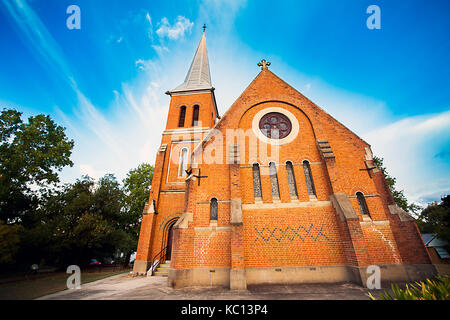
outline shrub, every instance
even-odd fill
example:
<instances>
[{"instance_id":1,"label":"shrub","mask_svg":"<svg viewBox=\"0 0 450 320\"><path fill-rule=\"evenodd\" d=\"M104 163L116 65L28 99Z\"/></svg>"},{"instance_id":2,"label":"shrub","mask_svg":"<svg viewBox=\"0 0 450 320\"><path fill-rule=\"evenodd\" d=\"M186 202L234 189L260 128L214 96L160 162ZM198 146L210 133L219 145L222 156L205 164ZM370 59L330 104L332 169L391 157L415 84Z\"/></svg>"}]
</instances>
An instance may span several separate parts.
<instances>
[{"instance_id":1,"label":"shrub","mask_svg":"<svg viewBox=\"0 0 450 320\"><path fill-rule=\"evenodd\" d=\"M386 291L383 293L381 293L378 300L446 300L450 300L450 278L447 274L446 276L438 275L435 280L426 279L425 282L415 282L415 284L406 285L406 289L400 289L397 284L392 284L392 294ZM372 300L377 300L370 292L368 295Z\"/></svg>"}]
</instances>

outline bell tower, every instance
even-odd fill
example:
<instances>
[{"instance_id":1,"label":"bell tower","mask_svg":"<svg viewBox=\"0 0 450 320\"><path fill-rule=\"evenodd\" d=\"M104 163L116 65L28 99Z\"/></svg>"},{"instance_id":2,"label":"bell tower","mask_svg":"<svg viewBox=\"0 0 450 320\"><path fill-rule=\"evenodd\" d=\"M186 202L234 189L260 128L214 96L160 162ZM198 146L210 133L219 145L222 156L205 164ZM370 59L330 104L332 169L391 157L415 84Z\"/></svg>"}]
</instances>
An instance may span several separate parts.
<instances>
[{"instance_id":1,"label":"bell tower","mask_svg":"<svg viewBox=\"0 0 450 320\"><path fill-rule=\"evenodd\" d=\"M183 84L165 93L171 97L166 127L163 133L160 147L157 153L153 178L149 200L144 209L134 270L134 274L145 274L151 267L152 261L159 260L170 261L171 249L171 231L173 226L184 211L186 170L189 166L192 152L196 146L211 129L219 118L214 91L216 90L212 85L206 43L205 26L201 39Z\"/></svg>"},{"instance_id":2,"label":"bell tower","mask_svg":"<svg viewBox=\"0 0 450 320\"><path fill-rule=\"evenodd\" d=\"M184 82L173 90L165 92L172 97L171 98L168 121L167 120L166 130L170 130L184 128L212 128L219 117L214 92L215 88L212 87L206 43L205 29Z\"/></svg>"}]
</instances>

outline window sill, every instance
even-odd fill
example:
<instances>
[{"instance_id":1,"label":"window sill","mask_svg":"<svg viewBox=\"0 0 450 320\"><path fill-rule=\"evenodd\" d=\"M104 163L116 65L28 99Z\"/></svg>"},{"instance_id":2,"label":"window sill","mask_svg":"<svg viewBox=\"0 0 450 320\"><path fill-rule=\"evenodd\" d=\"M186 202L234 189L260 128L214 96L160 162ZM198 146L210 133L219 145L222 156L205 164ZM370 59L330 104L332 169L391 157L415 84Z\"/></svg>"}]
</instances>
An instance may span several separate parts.
<instances>
[{"instance_id":1,"label":"window sill","mask_svg":"<svg viewBox=\"0 0 450 320\"><path fill-rule=\"evenodd\" d=\"M218 223L217 220L211 220L210 223L210 227L217 227Z\"/></svg>"},{"instance_id":2,"label":"window sill","mask_svg":"<svg viewBox=\"0 0 450 320\"><path fill-rule=\"evenodd\" d=\"M255 199L255 203L262 203L263 201L262 197L256 197Z\"/></svg>"}]
</instances>

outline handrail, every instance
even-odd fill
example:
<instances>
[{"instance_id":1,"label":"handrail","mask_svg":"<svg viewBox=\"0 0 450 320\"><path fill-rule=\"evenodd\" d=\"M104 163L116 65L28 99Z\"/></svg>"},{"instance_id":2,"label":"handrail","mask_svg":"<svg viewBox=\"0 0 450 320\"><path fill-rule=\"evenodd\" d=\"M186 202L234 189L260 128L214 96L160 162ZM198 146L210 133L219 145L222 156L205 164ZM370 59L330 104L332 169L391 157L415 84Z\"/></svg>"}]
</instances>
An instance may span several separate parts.
<instances>
[{"instance_id":1,"label":"handrail","mask_svg":"<svg viewBox=\"0 0 450 320\"><path fill-rule=\"evenodd\" d=\"M154 266L154 265L157 260L158 262L158 266L162 262L166 257L167 250L167 246L166 246L157 254L153 257L150 270L149 271L151 270L151 275L153 275L154 269L156 269L157 266ZM158 261L158 257L159 257L159 261Z\"/></svg>"}]
</instances>

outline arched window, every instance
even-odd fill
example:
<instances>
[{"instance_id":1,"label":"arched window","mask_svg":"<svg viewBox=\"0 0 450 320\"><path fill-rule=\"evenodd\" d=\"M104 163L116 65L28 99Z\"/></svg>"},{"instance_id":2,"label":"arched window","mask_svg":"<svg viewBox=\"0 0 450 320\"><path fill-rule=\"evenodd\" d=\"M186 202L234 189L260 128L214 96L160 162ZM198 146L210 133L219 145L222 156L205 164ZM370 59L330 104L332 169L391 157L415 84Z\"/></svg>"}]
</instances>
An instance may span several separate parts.
<instances>
[{"instance_id":1,"label":"arched window","mask_svg":"<svg viewBox=\"0 0 450 320\"><path fill-rule=\"evenodd\" d=\"M295 178L293 167L293 165L291 161L287 161L289 162L286 162L286 168L288 181L290 196L294 199L298 199L298 195L297 190Z\"/></svg>"},{"instance_id":2,"label":"arched window","mask_svg":"<svg viewBox=\"0 0 450 320\"><path fill-rule=\"evenodd\" d=\"M364 194L361 192L357 192L356 195L357 199L361 214L365 215L369 215L369 212L366 201L365 200Z\"/></svg>"},{"instance_id":3,"label":"arched window","mask_svg":"<svg viewBox=\"0 0 450 320\"><path fill-rule=\"evenodd\" d=\"M186 173L188 161L188 150L187 148L183 148L181 151L179 169L179 175L180 177L184 177L187 175Z\"/></svg>"},{"instance_id":4,"label":"arched window","mask_svg":"<svg viewBox=\"0 0 450 320\"><path fill-rule=\"evenodd\" d=\"M259 164L255 163L254 165L253 163L253 176L254 194L255 198L262 198L261 180L260 177L260 169Z\"/></svg>"},{"instance_id":5,"label":"arched window","mask_svg":"<svg viewBox=\"0 0 450 320\"><path fill-rule=\"evenodd\" d=\"M212 198L210 202L210 220L213 220L217 221L218 219L218 200L216 198Z\"/></svg>"},{"instance_id":6,"label":"arched window","mask_svg":"<svg viewBox=\"0 0 450 320\"><path fill-rule=\"evenodd\" d=\"M180 108L180 112L179 121L178 127L184 127L185 121L186 112L186 108L187 107L183 106Z\"/></svg>"},{"instance_id":7,"label":"arched window","mask_svg":"<svg viewBox=\"0 0 450 320\"><path fill-rule=\"evenodd\" d=\"M193 111L193 115L192 126L198 126L199 114L199 106L197 105L195 105Z\"/></svg>"},{"instance_id":8,"label":"arched window","mask_svg":"<svg viewBox=\"0 0 450 320\"><path fill-rule=\"evenodd\" d=\"M269 170L270 180L273 198L275 199L279 199L280 197L279 192L279 188L277 174L277 170L276 165L274 162L270 162L269 166Z\"/></svg>"},{"instance_id":9,"label":"arched window","mask_svg":"<svg viewBox=\"0 0 450 320\"><path fill-rule=\"evenodd\" d=\"M313 181L311 170L309 162L305 160L304 162L303 160L303 166L305 177L308 193L311 196L316 196L316 193Z\"/></svg>"}]
</instances>

